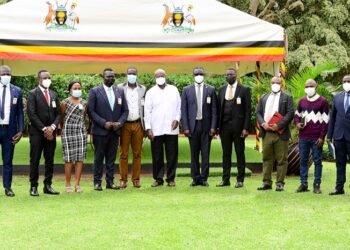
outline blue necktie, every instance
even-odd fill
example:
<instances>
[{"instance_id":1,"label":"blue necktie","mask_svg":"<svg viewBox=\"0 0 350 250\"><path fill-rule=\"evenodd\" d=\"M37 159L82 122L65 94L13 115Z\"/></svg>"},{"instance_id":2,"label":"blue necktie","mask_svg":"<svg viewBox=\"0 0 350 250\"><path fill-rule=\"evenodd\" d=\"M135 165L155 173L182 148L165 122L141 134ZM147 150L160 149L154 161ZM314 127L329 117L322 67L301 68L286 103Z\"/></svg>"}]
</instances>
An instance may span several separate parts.
<instances>
[{"instance_id":1,"label":"blue necktie","mask_svg":"<svg viewBox=\"0 0 350 250\"><path fill-rule=\"evenodd\" d=\"M345 108L345 113L347 113L348 107L349 109L350 101L349 94L345 94L345 99L346 97L345 101L345 105L344 110Z\"/></svg>"},{"instance_id":2,"label":"blue necktie","mask_svg":"<svg viewBox=\"0 0 350 250\"><path fill-rule=\"evenodd\" d=\"M6 87L4 84L3 89L3 91L1 103L1 109L0 116L2 120L4 119L4 115L5 103L6 91Z\"/></svg>"}]
</instances>

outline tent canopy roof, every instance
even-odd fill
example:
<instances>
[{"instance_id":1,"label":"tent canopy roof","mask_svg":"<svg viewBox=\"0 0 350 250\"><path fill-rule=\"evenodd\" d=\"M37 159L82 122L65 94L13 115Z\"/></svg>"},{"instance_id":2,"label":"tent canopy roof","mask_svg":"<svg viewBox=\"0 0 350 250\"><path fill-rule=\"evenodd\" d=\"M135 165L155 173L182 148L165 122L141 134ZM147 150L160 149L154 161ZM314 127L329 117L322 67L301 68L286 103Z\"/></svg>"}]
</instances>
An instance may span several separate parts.
<instances>
[{"instance_id":1,"label":"tent canopy roof","mask_svg":"<svg viewBox=\"0 0 350 250\"><path fill-rule=\"evenodd\" d=\"M266 22L214 0L171 1L167 0L82 0L38 0L34 1L22 0L14 0L6 4L0 6L0 23L5 25L0 25L0 63L10 65L15 75L33 74L44 67L54 73L98 73L105 67L113 67L118 72L124 72L128 66L137 66L140 72L154 72L155 68L161 67L172 72L192 72L192 68L199 65L204 66L208 73L224 73L226 67L238 66L241 74L255 71L255 61L262 61L262 71L275 73L279 61L283 61L285 52L284 41L284 31L282 27Z\"/></svg>"}]
</instances>

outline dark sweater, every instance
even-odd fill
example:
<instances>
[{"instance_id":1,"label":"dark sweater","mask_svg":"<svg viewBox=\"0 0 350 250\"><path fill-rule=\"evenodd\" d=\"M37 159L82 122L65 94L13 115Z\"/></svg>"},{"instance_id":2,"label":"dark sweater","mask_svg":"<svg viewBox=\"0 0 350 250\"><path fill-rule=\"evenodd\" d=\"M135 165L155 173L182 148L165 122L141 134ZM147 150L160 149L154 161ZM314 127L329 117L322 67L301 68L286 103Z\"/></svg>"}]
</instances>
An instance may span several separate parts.
<instances>
[{"instance_id":1,"label":"dark sweater","mask_svg":"<svg viewBox=\"0 0 350 250\"><path fill-rule=\"evenodd\" d=\"M305 96L299 101L297 109L295 113L294 120L295 124L302 122L304 116L305 117L306 125L303 129L299 131L299 138L304 139L316 139L320 138L324 139L327 133L329 117L329 105L327 100L324 97L317 95L311 98L311 99Z\"/></svg>"}]
</instances>

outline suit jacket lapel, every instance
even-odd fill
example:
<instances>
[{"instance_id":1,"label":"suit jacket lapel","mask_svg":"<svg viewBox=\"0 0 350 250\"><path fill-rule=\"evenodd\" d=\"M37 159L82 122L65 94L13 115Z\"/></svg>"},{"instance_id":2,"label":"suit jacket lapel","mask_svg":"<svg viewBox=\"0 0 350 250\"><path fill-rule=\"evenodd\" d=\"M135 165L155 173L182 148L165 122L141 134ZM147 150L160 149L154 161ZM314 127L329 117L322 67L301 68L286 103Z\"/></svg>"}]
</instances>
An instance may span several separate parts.
<instances>
[{"instance_id":1,"label":"suit jacket lapel","mask_svg":"<svg viewBox=\"0 0 350 250\"><path fill-rule=\"evenodd\" d=\"M278 112L281 113L282 113L281 108L282 110L282 106L284 99L284 93L282 92L281 91L280 95L278 108Z\"/></svg>"},{"instance_id":2,"label":"suit jacket lapel","mask_svg":"<svg viewBox=\"0 0 350 250\"><path fill-rule=\"evenodd\" d=\"M221 102L220 106L223 107L224 102L227 89L228 85L226 83L226 85L222 90L221 98L220 102Z\"/></svg>"},{"instance_id":3,"label":"suit jacket lapel","mask_svg":"<svg viewBox=\"0 0 350 250\"><path fill-rule=\"evenodd\" d=\"M110 106L106 92L103 86L100 86L98 89L98 90L102 96L106 103L109 108L110 108Z\"/></svg>"},{"instance_id":4,"label":"suit jacket lapel","mask_svg":"<svg viewBox=\"0 0 350 250\"><path fill-rule=\"evenodd\" d=\"M41 91L40 87L37 87L36 92L38 93L35 93L39 96L39 100L41 100L43 106L44 105L48 106L48 104L45 97L43 92Z\"/></svg>"},{"instance_id":5,"label":"suit jacket lapel","mask_svg":"<svg viewBox=\"0 0 350 250\"><path fill-rule=\"evenodd\" d=\"M237 85L233 100L234 103L236 99L239 95L240 93L240 91L242 87L240 83L237 83Z\"/></svg>"},{"instance_id":6,"label":"suit jacket lapel","mask_svg":"<svg viewBox=\"0 0 350 250\"><path fill-rule=\"evenodd\" d=\"M205 84L203 84L203 88L202 99L202 114L203 112L203 111L206 105L204 104L206 104L206 100L208 93L207 85Z\"/></svg>"}]
</instances>

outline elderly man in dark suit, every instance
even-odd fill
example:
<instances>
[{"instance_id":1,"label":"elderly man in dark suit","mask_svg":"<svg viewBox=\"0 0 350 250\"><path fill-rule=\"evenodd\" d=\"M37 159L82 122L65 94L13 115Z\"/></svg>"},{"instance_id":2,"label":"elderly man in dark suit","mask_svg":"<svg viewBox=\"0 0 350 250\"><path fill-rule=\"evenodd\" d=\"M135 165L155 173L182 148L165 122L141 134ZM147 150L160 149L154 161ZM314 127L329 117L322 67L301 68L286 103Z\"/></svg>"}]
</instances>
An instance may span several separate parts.
<instances>
[{"instance_id":1,"label":"elderly man in dark suit","mask_svg":"<svg viewBox=\"0 0 350 250\"><path fill-rule=\"evenodd\" d=\"M348 74L343 77L343 87L344 91L334 96L332 108L333 107L330 117L329 125L328 130L328 140L334 143L336 158L337 177L336 182L336 186L334 190L328 194L331 195L340 195L344 194L344 184L346 181L346 164L350 156L350 90L350 74Z\"/></svg>"},{"instance_id":2,"label":"elderly man in dark suit","mask_svg":"<svg viewBox=\"0 0 350 250\"><path fill-rule=\"evenodd\" d=\"M5 195L9 197L13 197L15 195L11 187L12 181L12 175L13 167L12 163L14 152L15 144L21 139L24 128L24 119L23 110L22 93L21 89L15 86L11 82L11 70L8 66L2 65L4 66L0 66L0 96L1 100L0 105L0 142L2 149L3 171L3 186L5 190Z\"/></svg>"},{"instance_id":3,"label":"elderly man in dark suit","mask_svg":"<svg viewBox=\"0 0 350 250\"><path fill-rule=\"evenodd\" d=\"M211 139L216 134L217 120L217 98L214 87L204 83L204 69L201 67L195 67L193 73L195 83L188 86L183 89L181 101L181 112L182 124L184 133L189 139L191 154L191 176L193 180L190 186L196 186L200 185L205 186L209 186L207 181L209 173L209 160ZM201 170L200 172L199 155L201 151Z\"/></svg>"},{"instance_id":4,"label":"elderly man in dark suit","mask_svg":"<svg viewBox=\"0 0 350 250\"><path fill-rule=\"evenodd\" d=\"M273 77L271 81L271 92L263 96L259 101L257 109L257 117L260 127L261 135L263 139L263 185L257 188L262 191L272 189L272 185L271 174L276 161L277 164L277 176L276 191L284 191L284 181L288 165L288 141L291 135L289 125L293 119L294 115L293 102L293 97L281 91L281 79L278 77ZM277 111L283 117L279 121L271 122L271 119Z\"/></svg>"},{"instance_id":5,"label":"elderly man in dark suit","mask_svg":"<svg viewBox=\"0 0 350 250\"><path fill-rule=\"evenodd\" d=\"M39 169L39 165L42 152L44 152L45 164L45 175L43 192L46 194L56 195L60 194L51 187L53 174L55 149L56 147L56 134L57 128L60 118L59 100L56 93L49 88L51 84L51 74L46 70L42 70L38 72L39 86L29 92L27 102L27 111L30 122L30 127L29 131L30 139L30 181L31 185L30 192L30 196L39 196L37 188L38 187Z\"/></svg>"},{"instance_id":6,"label":"elderly man in dark suit","mask_svg":"<svg viewBox=\"0 0 350 250\"><path fill-rule=\"evenodd\" d=\"M105 159L106 171L106 188L116 190L120 188L114 184L114 172L116 156L120 133L120 129L127 119L128 113L128 108L123 89L113 86L115 79L114 71L110 68L106 68L103 72L103 85L94 88L90 90L88 102L88 111L90 118L92 121L92 132L95 151L94 168L94 190L98 191L102 191L102 186L101 186L103 171L103 163Z\"/></svg>"},{"instance_id":7,"label":"elderly man in dark suit","mask_svg":"<svg viewBox=\"0 0 350 250\"><path fill-rule=\"evenodd\" d=\"M226 72L226 79L227 83L219 89L218 98L218 126L223 153L223 172L222 181L216 186L219 187L230 186L230 180L232 161L232 143L234 146L237 158L237 165L238 173L235 188L242 188L244 184L245 172L245 139L248 135L251 117L251 93L249 88L242 85L237 79L237 70L234 68L228 68Z\"/></svg>"}]
</instances>

